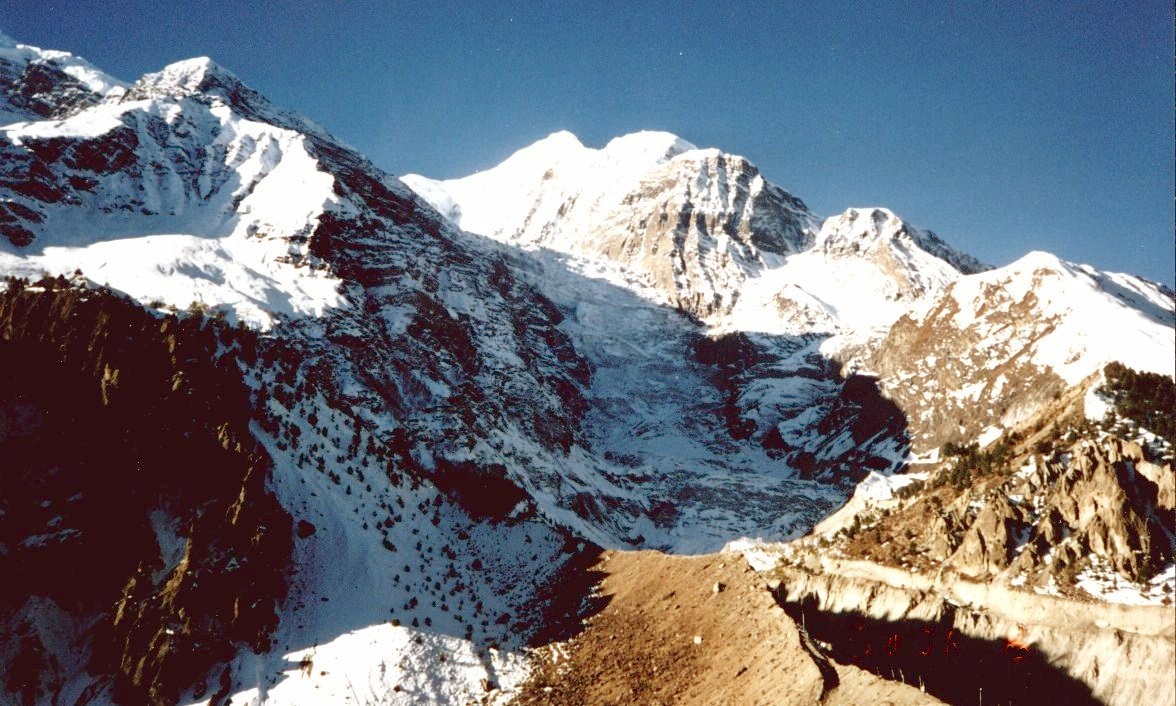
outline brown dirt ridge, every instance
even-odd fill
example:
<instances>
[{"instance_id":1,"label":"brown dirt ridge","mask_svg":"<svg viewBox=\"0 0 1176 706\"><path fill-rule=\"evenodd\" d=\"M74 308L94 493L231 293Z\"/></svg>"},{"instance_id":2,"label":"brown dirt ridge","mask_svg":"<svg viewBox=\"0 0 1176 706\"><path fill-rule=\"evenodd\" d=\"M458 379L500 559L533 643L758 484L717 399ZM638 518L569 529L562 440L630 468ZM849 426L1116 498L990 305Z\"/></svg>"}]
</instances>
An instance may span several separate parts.
<instances>
[{"instance_id":1,"label":"brown dirt ridge","mask_svg":"<svg viewBox=\"0 0 1176 706\"><path fill-rule=\"evenodd\" d=\"M803 632L775 602L764 580L737 554L714 554L688 557L667 555L652 551L604 552L595 570L605 575L595 589L604 608L585 621L584 630L566 642L547 646L537 653L534 674L513 703L523 706L552 705L695 705L870 704L899 706L942 703L914 687L883 680L857 668L827 661L811 647Z\"/></svg>"}]
</instances>

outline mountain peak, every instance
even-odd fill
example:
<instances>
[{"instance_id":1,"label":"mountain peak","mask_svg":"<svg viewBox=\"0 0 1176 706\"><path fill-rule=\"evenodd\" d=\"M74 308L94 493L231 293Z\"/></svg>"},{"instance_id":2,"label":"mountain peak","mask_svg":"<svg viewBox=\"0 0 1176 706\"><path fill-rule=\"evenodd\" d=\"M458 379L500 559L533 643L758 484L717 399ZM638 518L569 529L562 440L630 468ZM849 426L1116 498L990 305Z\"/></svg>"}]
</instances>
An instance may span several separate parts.
<instances>
[{"instance_id":1,"label":"mountain peak","mask_svg":"<svg viewBox=\"0 0 1176 706\"><path fill-rule=\"evenodd\" d=\"M168 65L158 72L146 74L135 83L128 95L132 98L177 97L187 97L198 94L207 95L217 95L233 103L236 95L249 90L233 73L222 67L208 57L202 56L179 61Z\"/></svg>"},{"instance_id":2,"label":"mountain peak","mask_svg":"<svg viewBox=\"0 0 1176 706\"><path fill-rule=\"evenodd\" d=\"M20 42L0 32L0 82L10 103L14 94L26 90L35 93L43 93L47 91L46 78L51 84L56 80L44 75L45 71L62 74L81 88L98 96L108 96L116 91L125 88L126 84L98 69L84 59L65 51L44 49ZM25 75L31 70L40 76L33 78ZM10 118L33 116L13 114ZM7 109L0 106L0 118ZM0 103L5 103L5 96L0 95ZM21 85L28 79L33 85Z\"/></svg>"},{"instance_id":3,"label":"mountain peak","mask_svg":"<svg viewBox=\"0 0 1176 706\"><path fill-rule=\"evenodd\" d=\"M1009 269L1020 271L1034 271L1042 269L1057 271L1067 270L1071 269L1070 265L1053 254L1043 251L1031 251L1009 265Z\"/></svg>"},{"instance_id":4,"label":"mountain peak","mask_svg":"<svg viewBox=\"0 0 1176 706\"><path fill-rule=\"evenodd\" d=\"M866 208L850 208L841 214L828 218L822 228L822 233L826 239L833 238L852 240L866 240L873 241L886 236L893 237L906 225L904 221L889 209L878 207L868 207Z\"/></svg>"},{"instance_id":5,"label":"mountain peak","mask_svg":"<svg viewBox=\"0 0 1176 706\"><path fill-rule=\"evenodd\" d=\"M125 93L124 101L151 99L179 99L192 98L207 104L222 103L229 105L235 112L248 118L313 135L326 140L335 141L322 127L296 113L276 108L261 94L247 85L233 73L205 55L175 62L156 72L145 74Z\"/></svg>"},{"instance_id":6,"label":"mountain peak","mask_svg":"<svg viewBox=\"0 0 1176 706\"><path fill-rule=\"evenodd\" d=\"M576 157L585 153L587 149L574 133L564 130L553 133L515 152L500 165L513 165L518 166L527 165L528 169L545 169L557 162Z\"/></svg>"},{"instance_id":7,"label":"mountain peak","mask_svg":"<svg viewBox=\"0 0 1176 706\"><path fill-rule=\"evenodd\" d=\"M662 131L640 131L612 139L603 149L603 153L615 161L646 163L661 163L667 161L680 154L697 149L695 145L670 133Z\"/></svg>"},{"instance_id":8,"label":"mountain peak","mask_svg":"<svg viewBox=\"0 0 1176 706\"><path fill-rule=\"evenodd\" d=\"M879 249L888 245L897 245L904 248L909 244L914 245L933 256L948 263L961 273L968 274L983 271L990 268L974 258L950 247L933 232L913 226L889 209L879 207L849 208L843 213L825 220L816 239L816 247L832 254L860 253Z\"/></svg>"},{"instance_id":9,"label":"mountain peak","mask_svg":"<svg viewBox=\"0 0 1176 706\"><path fill-rule=\"evenodd\" d=\"M536 142L531 145L533 147L540 146L563 147L584 147L579 138L573 133L567 130L559 130Z\"/></svg>"}]
</instances>

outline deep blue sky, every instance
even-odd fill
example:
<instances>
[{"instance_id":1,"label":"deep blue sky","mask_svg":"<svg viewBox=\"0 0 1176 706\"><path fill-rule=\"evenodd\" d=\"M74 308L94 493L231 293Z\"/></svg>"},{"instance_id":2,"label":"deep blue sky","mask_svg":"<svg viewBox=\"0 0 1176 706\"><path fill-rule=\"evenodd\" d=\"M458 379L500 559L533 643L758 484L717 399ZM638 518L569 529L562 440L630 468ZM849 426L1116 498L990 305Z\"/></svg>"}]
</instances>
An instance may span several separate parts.
<instances>
[{"instance_id":1,"label":"deep blue sky","mask_svg":"<svg viewBox=\"0 0 1176 706\"><path fill-rule=\"evenodd\" d=\"M590 147L639 129L666 129L694 143L746 155L770 178L826 216L850 206L883 205L993 264L1005 264L1031 249L1047 249L1067 259L1140 274L1171 284L1176 263L1173 240L1173 15L1168 1L989 3L479 2L182 2L0 0L0 30L25 43L73 51L126 81L181 58L208 54L279 104L309 115L393 173L417 172L446 179L492 166L516 150L561 128L573 131Z\"/></svg>"}]
</instances>

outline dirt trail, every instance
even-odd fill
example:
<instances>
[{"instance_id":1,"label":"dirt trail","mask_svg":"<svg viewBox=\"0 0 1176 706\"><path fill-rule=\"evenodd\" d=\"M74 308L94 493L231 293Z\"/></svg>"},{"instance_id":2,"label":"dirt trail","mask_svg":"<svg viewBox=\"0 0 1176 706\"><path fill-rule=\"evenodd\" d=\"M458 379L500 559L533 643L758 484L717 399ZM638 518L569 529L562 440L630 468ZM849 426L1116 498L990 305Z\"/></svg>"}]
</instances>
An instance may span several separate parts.
<instances>
[{"instance_id":1,"label":"dirt trail","mask_svg":"<svg viewBox=\"0 0 1176 706\"><path fill-rule=\"evenodd\" d=\"M790 704L935 704L940 702L914 688L879 679L857 668L823 661L807 647L796 624L777 606L761 579L738 554L680 557L644 552L605 552L596 568L606 576L596 588L605 607L587 621L585 629L571 640L546 648L527 687L513 703L522 705L687 704L773 705Z\"/></svg>"}]
</instances>

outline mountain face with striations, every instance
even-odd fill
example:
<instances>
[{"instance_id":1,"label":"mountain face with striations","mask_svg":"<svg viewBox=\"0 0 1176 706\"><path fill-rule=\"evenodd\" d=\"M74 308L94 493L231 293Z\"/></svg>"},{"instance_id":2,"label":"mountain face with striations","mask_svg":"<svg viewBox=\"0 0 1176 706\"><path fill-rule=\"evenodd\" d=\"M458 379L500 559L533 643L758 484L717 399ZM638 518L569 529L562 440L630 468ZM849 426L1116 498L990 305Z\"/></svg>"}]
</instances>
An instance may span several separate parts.
<instances>
[{"instance_id":1,"label":"mountain face with striations","mask_svg":"<svg viewBox=\"0 0 1176 706\"><path fill-rule=\"evenodd\" d=\"M357 695L377 703L449 703L514 698L530 673L528 648L574 635L600 548L704 553L744 537L783 541L804 535L852 496L861 479L895 478L948 443L988 442L1041 413L1061 395L1084 395L1108 362L1173 376L1173 293L1161 285L1037 255L992 269L883 208L856 208L823 220L744 159L660 133L635 133L593 150L565 132L541 140L488 171L452 181L390 176L309 120L277 107L208 58L190 59L124 84L70 54L31 47L0 36L0 361L0 450L10 462L0 473L0 572L11 578L0 594L0 700L18 703L335 703ZM1152 564L1171 560L1155 500L1131 484L1146 531ZM1140 563L1109 557L1109 564L1140 574Z\"/></svg>"}]
</instances>

